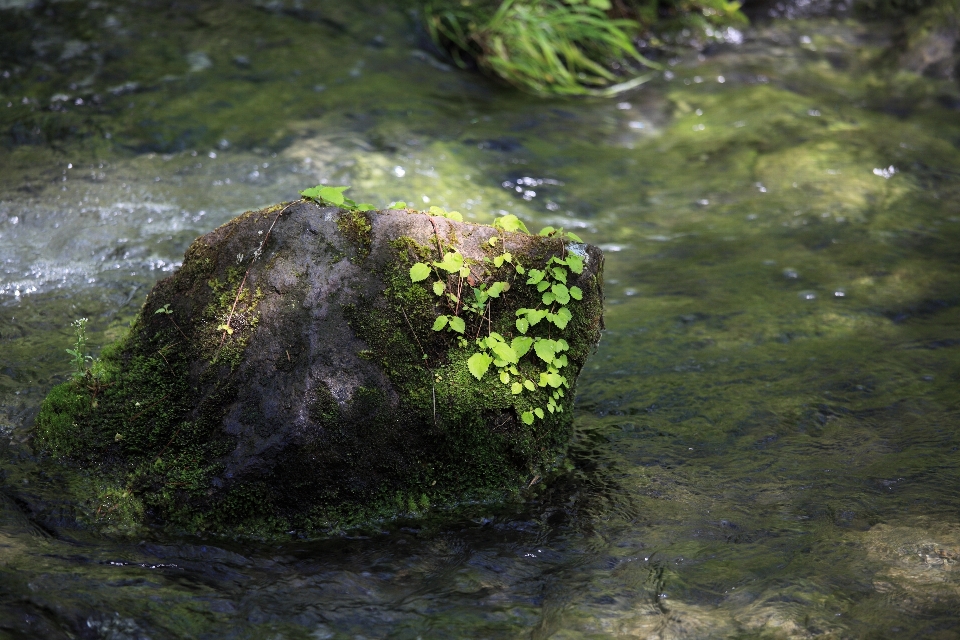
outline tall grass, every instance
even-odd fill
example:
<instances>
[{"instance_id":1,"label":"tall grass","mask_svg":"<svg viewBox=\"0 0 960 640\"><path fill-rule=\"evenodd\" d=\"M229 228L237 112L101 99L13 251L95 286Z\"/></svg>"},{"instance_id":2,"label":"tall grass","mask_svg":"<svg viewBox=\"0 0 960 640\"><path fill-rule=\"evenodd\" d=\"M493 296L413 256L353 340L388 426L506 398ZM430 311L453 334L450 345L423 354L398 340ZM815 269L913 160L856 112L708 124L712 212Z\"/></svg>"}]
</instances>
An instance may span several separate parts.
<instances>
[{"instance_id":1,"label":"tall grass","mask_svg":"<svg viewBox=\"0 0 960 640\"><path fill-rule=\"evenodd\" d=\"M636 50L631 37L637 30L637 22L626 19L612 19L593 3L565 4L556 0L503 0L493 11L488 5L437 9L436 4L428 8L428 23L433 39L448 49L461 67L472 63L522 89L538 94L587 94L608 91L621 79L635 85L640 77L619 78L610 67L611 62L619 62L621 68L634 66L657 67Z\"/></svg>"}]
</instances>

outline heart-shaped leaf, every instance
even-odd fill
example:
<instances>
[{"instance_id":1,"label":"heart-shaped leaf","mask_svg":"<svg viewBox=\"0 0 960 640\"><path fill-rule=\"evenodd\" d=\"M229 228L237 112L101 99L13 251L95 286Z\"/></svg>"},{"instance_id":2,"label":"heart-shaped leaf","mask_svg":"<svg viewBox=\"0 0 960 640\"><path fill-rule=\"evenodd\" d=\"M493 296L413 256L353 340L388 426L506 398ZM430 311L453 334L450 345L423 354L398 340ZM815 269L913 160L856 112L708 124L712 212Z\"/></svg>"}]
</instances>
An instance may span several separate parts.
<instances>
[{"instance_id":1,"label":"heart-shaped leaf","mask_svg":"<svg viewBox=\"0 0 960 640\"><path fill-rule=\"evenodd\" d=\"M534 343L534 350L539 358L548 364L552 363L556 353L556 343L554 340L546 339L540 339Z\"/></svg>"},{"instance_id":2,"label":"heart-shaped leaf","mask_svg":"<svg viewBox=\"0 0 960 640\"><path fill-rule=\"evenodd\" d=\"M533 338L522 336L517 336L511 342L511 347L519 359L524 356L530 349L533 343Z\"/></svg>"},{"instance_id":3,"label":"heart-shaped leaf","mask_svg":"<svg viewBox=\"0 0 960 640\"><path fill-rule=\"evenodd\" d=\"M487 353L474 353L468 360L468 369L473 376L479 380L484 376L493 360Z\"/></svg>"},{"instance_id":4,"label":"heart-shaped leaf","mask_svg":"<svg viewBox=\"0 0 960 640\"><path fill-rule=\"evenodd\" d=\"M427 278L431 271L429 265L419 262L412 265L409 272L412 282L418 282Z\"/></svg>"}]
</instances>

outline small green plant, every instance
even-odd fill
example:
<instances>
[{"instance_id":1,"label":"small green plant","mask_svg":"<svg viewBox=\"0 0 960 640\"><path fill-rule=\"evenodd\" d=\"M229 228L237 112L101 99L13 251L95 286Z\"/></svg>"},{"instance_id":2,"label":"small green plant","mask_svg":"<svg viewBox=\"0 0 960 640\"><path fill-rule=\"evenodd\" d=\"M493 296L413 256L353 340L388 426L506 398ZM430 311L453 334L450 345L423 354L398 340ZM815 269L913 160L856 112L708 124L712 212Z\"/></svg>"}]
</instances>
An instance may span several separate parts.
<instances>
[{"instance_id":1,"label":"small green plant","mask_svg":"<svg viewBox=\"0 0 960 640\"><path fill-rule=\"evenodd\" d=\"M92 361L92 357L86 354L87 346L87 341L85 333L88 318L79 318L70 325L74 327L76 338L74 348L64 350L72 356L71 361L74 368L74 376L78 378L86 376L88 372L88 363Z\"/></svg>"},{"instance_id":2,"label":"small green plant","mask_svg":"<svg viewBox=\"0 0 960 640\"><path fill-rule=\"evenodd\" d=\"M340 208L358 211L368 211L376 209L374 205L367 203L358 203L344 196L344 192L350 188L349 186L330 187L328 186L318 185L299 192L302 197L306 199L311 200L322 206L335 206ZM404 203L394 203L397 204L406 204Z\"/></svg>"},{"instance_id":3,"label":"small green plant","mask_svg":"<svg viewBox=\"0 0 960 640\"><path fill-rule=\"evenodd\" d=\"M493 366L500 382L509 386L514 397L543 388L549 394L546 406L518 410L521 420L528 425L550 413L563 411L558 401L569 387L569 382L562 372L568 364L566 353L570 346L563 338L535 337L525 335L530 328L545 320L562 332L574 316L567 306L572 300L581 301L584 293L575 285L568 286L569 274L580 275L585 265L581 256L566 251L566 241L583 243L576 234L546 226L538 235L561 240L562 256L551 256L543 269L526 269L506 250L483 261L496 270L510 264L518 276L526 275L525 284L536 288L542 303L535 308L519 308L515 325L519 335L509 341L491 328L491 303L512 288L509 280L496 280L490 283L476 281L471 267L478 265L453 248L444 251L437 242L443 257L437 261L414 263L408 273L412 282L424 282L433 274L436 278L430 288L451 308L451 313L439 315L433 326L434 331L450 330L458 335L458 345L465 349L470 343L464 336L467 324L460 314L465 312L477 317L477 332L473 340L476 350L467 360L468 371L478 380L482 380ZM493 221L493 227L502 232L529 231L515 215L506 215ZM504 242L500 234L486 240L487 245L495 248ZM538 373L532 377L522 374L532 368ZM487 327L486 336L480 336L485 318ZM452 276L457 277L455 289L449 286ZM470 292L463 296L465 280ZM527 358L527 366L521 366L523 358Z\"/></svg>"},{"instance_id":4,"label":"small green plant","mask_svg":"<svg viewBox=\"0 0 960 640\"><path fill-rule=\"evenodd\" d=\"M442 217L456 221L463 222L463 217L461 213L456 211L449 212L438 206L431 206L428 211L429 215Z\"/></svg>"}]
</instances>

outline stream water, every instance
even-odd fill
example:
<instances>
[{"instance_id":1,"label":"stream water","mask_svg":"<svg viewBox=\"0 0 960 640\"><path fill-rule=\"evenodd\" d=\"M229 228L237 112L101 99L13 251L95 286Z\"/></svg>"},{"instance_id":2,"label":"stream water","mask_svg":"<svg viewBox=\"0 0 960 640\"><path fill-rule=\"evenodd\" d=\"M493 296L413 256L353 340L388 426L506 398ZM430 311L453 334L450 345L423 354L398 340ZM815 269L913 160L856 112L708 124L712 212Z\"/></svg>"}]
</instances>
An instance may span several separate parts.
<instances>
[{"instance_id":1,"label":"stream water","mask_svg":"<svg viewBox=\"0 0 960 640\"><path fill-rule=\"evenodd\" d=\"M406 11L374 2L0 2L0 123L7 136L0 148L0 428L4 437L0 499L0 638L461 638L958 637L960 631L960 102L956 86L894 70L884 54L890 37L884 27L833 17L764 20L696 54L671 59L655 81L613 100L532 98L448 66L425 51ZM190 241L245 210L288 199L316 183L349 184L357 201L440 204L481 223L506 210L535 228L548 224L569 228L606 251L606 333L580 378L570 471L509 505L481 505L325 539L278 544L170 537L111 538L70 526L75 510L34 462L29 429L45 392L70 374L71 321L87 316L94 351L123 333L152 284L175 269Z\"/></svg>"}]
</instances>

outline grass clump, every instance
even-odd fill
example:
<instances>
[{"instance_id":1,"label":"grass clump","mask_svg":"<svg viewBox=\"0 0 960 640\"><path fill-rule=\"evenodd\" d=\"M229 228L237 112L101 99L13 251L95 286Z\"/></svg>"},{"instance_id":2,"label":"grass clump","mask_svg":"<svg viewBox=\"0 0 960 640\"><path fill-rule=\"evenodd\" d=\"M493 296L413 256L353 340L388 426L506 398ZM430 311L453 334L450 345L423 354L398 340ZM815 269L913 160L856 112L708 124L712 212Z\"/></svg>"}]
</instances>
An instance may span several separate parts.
<instances>
[{"instance_id":1,"label":"grass clump","mask_svg":"<svg viewBox=\"0 0 960 640\"><path fill-rule=\"evenodd\" d=\"M725 0L615 0L506 0L469 2L465 0L437 0L426 7L427 26L434 41L449 53L461 68L475 67L533 94L592 95L613 95L639 85L653 76L643 71L660 67L638 51L636 42L643 34L655 47L664 43L650 33L667 23L671 31L701 34L714 33L713 29L729 24L746 22L738 3Z\"/></svg>"},{"instance_id":2,"label":"grass clump","mask_svg":"<svg viewBox=\"0 0 960 640\"><path fill-rule=\"evenodd\" d=\"M594 93L612 86L619 78L609 66L610 61L628 61L649 67L657 66L639 54L630 38L637 24L629 20L610 19L595 3L564 4L555 0L505 0L494 10L482 5L439 8L433 4L428 10L428 26L435 41L449 50L458 64L464 67L474 64L513 85L536 94L556 94L579 95Z\"/></svg>"}]
</instances>

